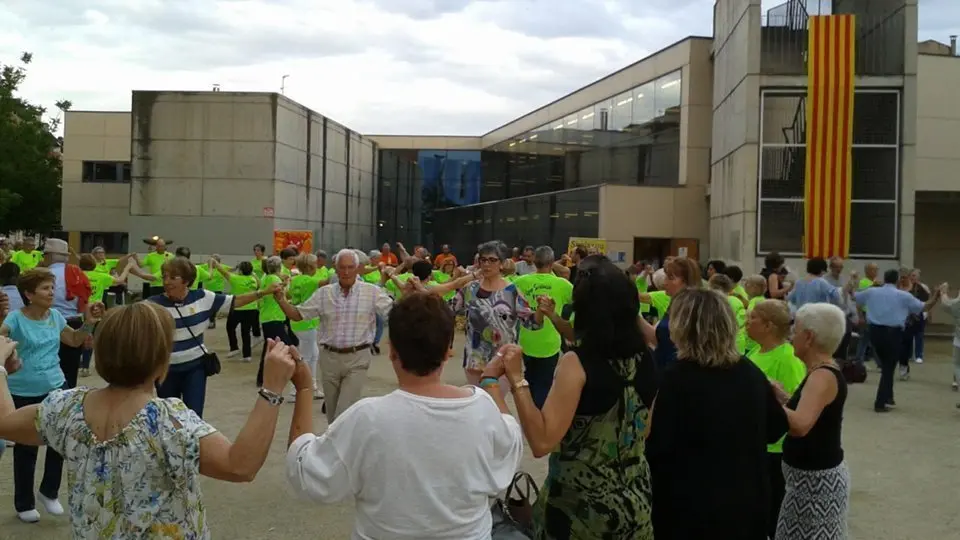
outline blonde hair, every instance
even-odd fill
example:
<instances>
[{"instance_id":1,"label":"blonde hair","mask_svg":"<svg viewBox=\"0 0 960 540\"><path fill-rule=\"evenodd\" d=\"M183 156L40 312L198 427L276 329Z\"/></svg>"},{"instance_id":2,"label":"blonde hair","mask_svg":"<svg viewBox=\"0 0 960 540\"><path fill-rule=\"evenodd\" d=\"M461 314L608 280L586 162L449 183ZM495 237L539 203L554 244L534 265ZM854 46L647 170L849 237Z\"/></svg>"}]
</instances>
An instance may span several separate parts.
<instances>
[{"instance_id":1,"label":"blonde hair","mask_svg":"<svg viewBox=\"0 0 960 540\"><path fill-rule=\"evenodd\" d=\"M501 274L505 276L512 275L516 273L516 265L512 259L504 259L501 265Z\"/></svg>"},{"instance_id":2,"label":"blonde hair","mask_svg":"<svg viewBox=\"0 0 960 540\"><path fill-rule=\"evenodd\" d=\"M726 294L730 294L734 289L734 282L727 276L716 272L708 281L709 285L714 289Z\"/></svg>"},{"instance_id":3,"label":"blonde hair","mask_svg":"<svg viewBox=\"0 0 960 540\"><path fill-rule=\"evenodd\" d=\"M716 367L731 365L740 360L735 338L738 328L733 311L726 296L712 290L685 288L672 298L669 310L669 328L670 338L677 347L677 358L695 362L703 366Z\"/></svg>"},{"instance_id":4,"label":"blonde hair","mask_svg":"<svg viewBox=\"0 0 960 540\"><path fill-rule=\"evenodd\" d=\"M297 256L296 261L296 268L304 275L311 275L315 273L317 269L317 265L318 261L316 256L308 251Z\"/></svg>"},{"instance_id":5,"label":"blonde hair","mask_svg":"<svg viewBox=\"0 0 960 540\"><path fill-rule=\"evenodd\" d=\"M755 274L747 277L744 281L744 288L748 293L757 292L752 296L761 296L767 289L767 281L761 274Z\"/></svg>"},{"instance_id":6,"label":"blonde hair","mask_svg":"<svg viewBox=\"0 0 960 540\"><path fill-rule=\"evenodd\" d=\"M173 346L175 322L167 310L152 302L146 301L109 309L98 326L94 341L94 349L96 353L95 371L110 385L129 388L150 382L162 372L161 379L165 376Z\"/></svg>"},{"instance_id":7,"label":"blonde hair","mask_svg":"<svg viewBox=\"0 0 960 540\"><path fill-rule=\"evenodd\" d=\"M772 299L768 299L755 304L751 311L751 315L759 318L772 326L774 335L779 339L783 340L789 335L791 319L789 309L786 303L780 300Z\"/></svg>"}]
</instances>

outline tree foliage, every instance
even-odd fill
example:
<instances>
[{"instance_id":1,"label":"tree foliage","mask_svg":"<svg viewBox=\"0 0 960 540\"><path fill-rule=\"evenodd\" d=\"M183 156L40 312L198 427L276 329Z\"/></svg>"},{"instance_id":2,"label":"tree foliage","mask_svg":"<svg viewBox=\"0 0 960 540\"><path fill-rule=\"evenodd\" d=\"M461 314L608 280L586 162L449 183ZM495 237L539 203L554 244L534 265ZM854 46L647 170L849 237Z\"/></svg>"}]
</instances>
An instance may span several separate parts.
<instances>
[{"instance_id":1,"label":"tree foliage","mask_svg":"<svg viewBox=\"0 0 960 540\"><path fill-rule=\"evenodd\" d=\"M56 102L58 112L55 117L46 118L46 108L30 103L17 94L27 74L25 67L32 61L32 53L23 53L18 65L0 63L0 233L21 230L31 233L47 233L59 228L60 215L62 167L60 155L60 142L56 136L61 120L61 114L71 108L71 103L65 100Z\"/></svg>"}]
</instances>

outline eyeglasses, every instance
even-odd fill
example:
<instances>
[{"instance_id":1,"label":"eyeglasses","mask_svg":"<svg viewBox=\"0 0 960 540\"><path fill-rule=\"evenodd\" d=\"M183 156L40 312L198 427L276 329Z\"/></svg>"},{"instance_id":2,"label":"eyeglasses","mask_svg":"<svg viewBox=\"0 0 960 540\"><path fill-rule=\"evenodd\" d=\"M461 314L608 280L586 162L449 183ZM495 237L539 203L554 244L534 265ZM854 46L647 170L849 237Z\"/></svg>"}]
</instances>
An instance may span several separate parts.
<instances>
[{"instance_id":1,"label":"eyeglasses","mask_svg":"<svg viewBox=\"0 0 960 540\"><path fill-rule=\"evenodd\" d=\"M501 262L499 258L497 257L479 257L478 260L482 265L482 263L493 264L497 264Z\"/></svg>"}]
</instances>

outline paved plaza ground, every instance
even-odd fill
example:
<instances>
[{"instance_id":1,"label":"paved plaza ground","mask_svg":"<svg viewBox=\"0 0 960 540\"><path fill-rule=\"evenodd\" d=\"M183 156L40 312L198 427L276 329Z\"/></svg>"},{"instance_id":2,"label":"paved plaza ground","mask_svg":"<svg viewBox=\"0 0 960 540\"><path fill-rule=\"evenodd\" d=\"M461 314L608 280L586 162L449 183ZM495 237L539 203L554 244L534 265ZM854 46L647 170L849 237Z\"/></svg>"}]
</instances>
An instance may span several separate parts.
<instances>
[{"instance_id":1,"label":"paved plaza ground","mask_svg":"<svg viewBox=\"0 0 960 540\"><path fill-rule=\"evenodd\" d=\"M951 371L948 357L950 341L940 340L930 343L926 364L914 367L911 381L896 384L897 411L880 416L871 410L878 373L871 370L867 384L852 386L845 412L844 446L853 479L850 521L852 537L859 540L935 540L960 539L960 515L957 511L957 495L960 482L960 412L954 406L960 396L950 390ZM285 484L284 457L292 406L284 405L271 453L262 471L252 484L232 484L203 479L203 492L213 537L250 540L315 538L326 540L348 539L353 519L352 501L326 507L293 499ZM223 373L209 382L206 419L231 438L236 436L256 398L254 383L257 365L225 361ZM7 452L0 464L0 540L27 539L57 540L71 538L67 518L43 515L40 524L20 524L13 510L11 452ZM395 378L385 354L374 361L365 394L380 395L395 389ZM529 454L523 466L539 480L545 475L546 459L534 460ZM207 333L215 347L224 359L226 342L222 328ZM454 363L444 375L452 383L464 383L463 371ZM323 430L326 424L318 403L315 408L316 430ZM82 381L92 386L102 383L93 376ZM66 484L60 491L66 505Z\"/></svg>"}]
</instances>

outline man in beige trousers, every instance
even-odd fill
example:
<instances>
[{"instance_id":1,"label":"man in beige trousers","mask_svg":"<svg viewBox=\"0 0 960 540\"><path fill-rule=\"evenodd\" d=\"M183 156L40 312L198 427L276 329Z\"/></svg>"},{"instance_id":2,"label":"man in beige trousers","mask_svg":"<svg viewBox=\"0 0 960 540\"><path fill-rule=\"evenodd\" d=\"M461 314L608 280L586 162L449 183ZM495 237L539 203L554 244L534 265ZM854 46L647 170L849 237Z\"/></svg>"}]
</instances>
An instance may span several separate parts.
<instances>
[{"instance_id":1,"label":"man in beige trousers","mask_svg":"<svg viewBox=\"0 0 960 540\"><path fill-rule=\"evenodd\" d=\"M276 299L291 322L316 318L320 318L319 337L321 383L325 398L326 416L329 423L362 397L362 391L372 356L370 349L375 337L377 315L386 318L394 302L383 288L357 279L360 261L356 251L343 248L334 259L334 265L337 276L337 282L319 288L309 299L297 306L291 305L282 293L276 293Z\"/></svg>"}]
</instances>

